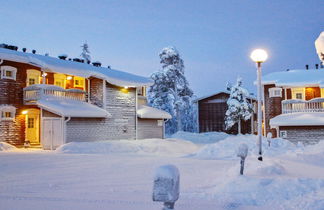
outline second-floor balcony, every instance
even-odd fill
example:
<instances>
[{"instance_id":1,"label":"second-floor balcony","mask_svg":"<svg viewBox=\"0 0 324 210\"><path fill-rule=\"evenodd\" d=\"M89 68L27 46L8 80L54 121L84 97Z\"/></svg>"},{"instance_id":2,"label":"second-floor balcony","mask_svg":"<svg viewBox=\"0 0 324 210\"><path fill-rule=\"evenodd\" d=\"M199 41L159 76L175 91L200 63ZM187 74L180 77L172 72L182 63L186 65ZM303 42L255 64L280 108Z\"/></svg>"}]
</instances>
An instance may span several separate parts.
<instances>
[{"instance_id":1,"label":"second-floor balcony","mask_svg":"<svg viewBox=\"0 0 324 210\"><path fill-rule=\"evenodd\" d=\"M288 113L305 112L324 112L324 98L314 98L312 99L307 101L298 99L294 99L286 100L282 101L282 113L284 114Z\"/></svg>"},{"instance_id":2,"label":"second-floor balcony","mask_svg":"<svg viewBox=\"0 0 324 210\"><path fill-rule=\"evenodd\" d=\"M85 102L86 100L86 92L78 89L64 89L58 86L52 85L41 84L37 84L35 85L31 85L25 88L24 89L24 103L27 104L33 104L37 101L41 99L48 98L52 98L65 100L65 99L81 101Z\"/></svg>"}]
</instances>

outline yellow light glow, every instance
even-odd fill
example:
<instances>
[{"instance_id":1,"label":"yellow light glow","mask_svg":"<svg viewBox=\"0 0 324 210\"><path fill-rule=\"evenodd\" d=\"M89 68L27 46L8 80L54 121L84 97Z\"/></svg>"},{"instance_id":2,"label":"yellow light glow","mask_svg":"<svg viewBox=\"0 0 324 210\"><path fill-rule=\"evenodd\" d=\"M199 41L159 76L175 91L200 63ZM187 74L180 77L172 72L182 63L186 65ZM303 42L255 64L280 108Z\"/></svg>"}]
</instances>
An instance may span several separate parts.
<instances>
[{"instance_id":1,"label":"yellow light glow","mask_svg":"<svg viewBox=\"0 0 324 210\"><path fill-rule=\"evenodd\" d=\"M23 110L22 113L24 115L25 115L29 112L27 110Z\"/></svg>"},{"instance_id":2,"label":"yellow light glow","mask_svg":"<svg viewBox=\"0 0 324 210\"><path fill-rule=\"evenodd\" d=\"M262 49L257 49L253 50L250 56L250 57L254 62L258 63L262 63L266 61L268 57L268 55L266 51Z\"/></svg>"},{"instance_id":3,"label":"yellow light glow","mask_svg":"<svg viewBox=\"0 0 324 210\"><path fill-rule=\"evenodd\" d=\"M125 86L124 89L128 89L128 86Z\"/></svg>"},{"instance_id":4,"label":"yellow light glow","mask_svg":"<svg viewBox=\"0 0 324 210\"><path fill-rule=\"evenodd\" d=\"M67 76L66 80L67 79L68 80L72 80L72 76Z\"/></svg>"},{"instance_id":5,"label":"yellow light glow","mask_svg":"<svg viewBox=\"0 0 324 210\"><path fill-rule=\"evenodd\" d=\"M48 76L47 75L47 73L45 72L41 75L44 77Z\"/></svg>"}]
</instances>

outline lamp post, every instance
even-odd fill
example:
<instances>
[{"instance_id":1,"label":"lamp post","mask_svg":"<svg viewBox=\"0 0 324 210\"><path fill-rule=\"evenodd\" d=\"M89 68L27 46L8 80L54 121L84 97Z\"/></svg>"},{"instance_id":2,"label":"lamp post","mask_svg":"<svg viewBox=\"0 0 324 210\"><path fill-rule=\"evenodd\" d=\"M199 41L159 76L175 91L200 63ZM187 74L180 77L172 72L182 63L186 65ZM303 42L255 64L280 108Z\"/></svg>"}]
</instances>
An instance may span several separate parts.
<instances>
[{"instance_id":1,"label":"lamp post","mask_svg":"<svg viewBox=\"0 0 324 210\"><path fill-rule=\"evenodd\" d=\"M261 69L261 64L266 61L266 60L268 57L267 53L265 50L261 49L256 49L251 53L250 58L256 63L257 67L257 87L258 111L257 115L258 119L257 118L258 126L258 137L259 151L259 155L258 160L261 161L263 160L262 155L262 124L261 97L262 93L261 92L261 74L262 76Z\"/></svg>"}]
</instances>

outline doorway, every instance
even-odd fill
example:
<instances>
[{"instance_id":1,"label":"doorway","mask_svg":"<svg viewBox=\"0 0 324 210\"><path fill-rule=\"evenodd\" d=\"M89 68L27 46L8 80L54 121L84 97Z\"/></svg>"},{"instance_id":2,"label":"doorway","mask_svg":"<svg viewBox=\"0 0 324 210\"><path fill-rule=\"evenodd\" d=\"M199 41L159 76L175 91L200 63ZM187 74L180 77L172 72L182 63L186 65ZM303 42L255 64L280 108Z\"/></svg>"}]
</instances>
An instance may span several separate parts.
<instances>
[{"instance_id":1,"label":"doorway","mask_svg":"<svg viewBox=\"0 0 324 210\"><path fill-rule=\"evenodd\" d=\"M27 115L26 116L26 120L25 129L26 135L25 140L30 142L30 144L40 144L39 134L40 120L39 122L40 116L40 111L37 109L28 109Z\"/></svg>"}]
</instances>

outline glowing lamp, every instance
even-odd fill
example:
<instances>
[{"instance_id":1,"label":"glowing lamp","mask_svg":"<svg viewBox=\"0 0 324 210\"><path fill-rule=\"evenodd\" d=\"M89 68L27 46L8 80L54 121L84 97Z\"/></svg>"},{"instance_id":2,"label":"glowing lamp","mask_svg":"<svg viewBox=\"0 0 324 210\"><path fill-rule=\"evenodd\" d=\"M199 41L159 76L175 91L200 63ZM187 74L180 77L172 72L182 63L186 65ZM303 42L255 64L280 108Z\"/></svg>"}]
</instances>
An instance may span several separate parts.
<instances>
[{"instance_id":1,"label":"glowing lamp","mask_svg":"<svg viewBox=\"0 0 324 210\"><path fill-rule=\"evenodd\" d=\"M268 57L268 55L266 51L262 49L257 49L253 50L250 56L250 57L254 62L258 63L262 63L266 61Z\"/></svg>"},{"instance_id":2,"label":"glowing lamp","mask_svg":"<svg viewBox=\"0 0 324 210\"><path fill-rule=\"evenodd\" d=\"M67 76L67 80L72 80L72 76Z\"/></svg>"},{"instance_id":3,"label":"glowing lamp","mask_svg":"<svg viewBox=\"0 0 324 210\"><path fill-rule=\"evenodd\" d=\"M41 75L44 77L48 76L47 75L47 73L45 72Z\"/></svg>"},{"instance_id":4,"label":"glowing lamp","mask_svg":"<svg viewBox=\"0 0 324 210\"><path fill-rule=\"evenodd\" d=\"M125 86L124 89L128 89L128 86Z\"/></svg>"},{"instance_id":5,"label":"glowing lamp","mask_svg":"<svg viewBox=\"0 0 324 210\"><path fill-rule=\"evenodd\" d=\"M23 110L22 113L24 115L25 115L29 112L27 110Z\"/></svg>"}]
</instances>

